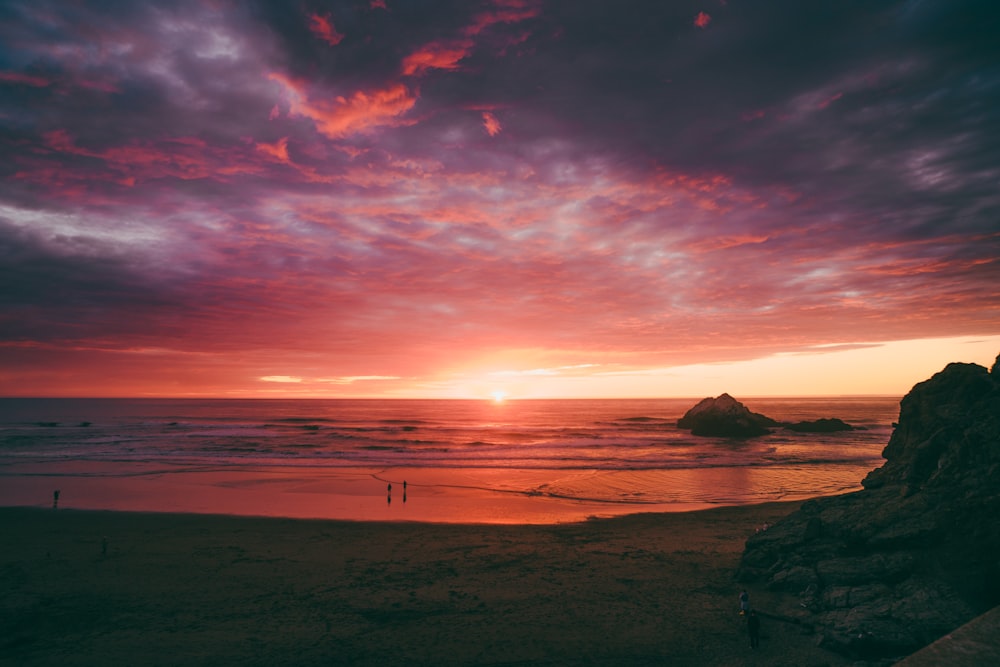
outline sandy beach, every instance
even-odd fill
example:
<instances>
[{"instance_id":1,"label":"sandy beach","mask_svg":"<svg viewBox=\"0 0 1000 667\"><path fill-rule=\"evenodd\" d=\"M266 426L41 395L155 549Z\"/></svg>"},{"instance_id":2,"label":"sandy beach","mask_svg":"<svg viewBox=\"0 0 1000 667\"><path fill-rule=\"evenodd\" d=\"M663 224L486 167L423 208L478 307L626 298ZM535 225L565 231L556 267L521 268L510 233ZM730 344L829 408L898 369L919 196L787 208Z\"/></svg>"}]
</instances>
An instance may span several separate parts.
<instances>
[{"instance_id":1,"label":"sandy beach","mask_svg":"<svg viewBox=\"0 0 1000 667\"><path fill-rule=\"evenodd\" d=\"M580 665L842 665L848 662L815 646L815 638L797 626L764 617L761 648L752 652L736 605L740 587L732 578L747 535L795 509L798 503L774 503L682 513L657 513L552 525L509 525L366 522L31 508L0 508L4 545L0 555L0 574L4 593L0 618L0 663L24 665ZM754 605L765 612L770 601L766 591L749 589Z\"/></svg>"}]
</instances>

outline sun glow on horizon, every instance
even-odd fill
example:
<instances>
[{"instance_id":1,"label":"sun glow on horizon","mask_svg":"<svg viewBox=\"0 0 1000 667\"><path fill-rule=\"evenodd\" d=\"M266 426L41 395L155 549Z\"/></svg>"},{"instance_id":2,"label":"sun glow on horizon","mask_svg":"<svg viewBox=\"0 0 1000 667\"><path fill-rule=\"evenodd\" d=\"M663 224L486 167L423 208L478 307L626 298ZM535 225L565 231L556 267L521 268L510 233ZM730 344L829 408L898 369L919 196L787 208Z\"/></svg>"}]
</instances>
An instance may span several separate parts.
<instances>
[{"instance_id":1,"label":"sun glow on horizon","mask_svg":"<svg viewBox=\"0 0 1000 667\"><path fill-rule=\"evenodd\" d=\"M521 399L694 397L727 393L744 397L881 395L902 397L916 383L926 379L952 362L978 363L990 368L1000 347L1000 335L825 345L742 360L614 369L611 364L586 363L587 372L581 372L582 365L553 366L545 371L503 371L505 378L514 378L505 389L488 389L487 381L500 373L460 373L451 381L444 380L433 395L437 398L487 395L497 404L509 401L511 390Z\"/></svg>"}]
</instances>

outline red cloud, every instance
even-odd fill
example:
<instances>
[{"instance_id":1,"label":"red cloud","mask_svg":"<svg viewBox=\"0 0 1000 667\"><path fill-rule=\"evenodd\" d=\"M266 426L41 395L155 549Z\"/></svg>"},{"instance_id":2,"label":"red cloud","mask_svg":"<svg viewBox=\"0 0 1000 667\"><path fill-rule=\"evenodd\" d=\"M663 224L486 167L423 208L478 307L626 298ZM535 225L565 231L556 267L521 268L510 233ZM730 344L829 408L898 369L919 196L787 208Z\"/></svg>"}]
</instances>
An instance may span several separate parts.
<instances>
[{"instance_id":1,"label":"red cloud","mask_svg":"<svg viewBox=\"0 0 1000 667\"><path fill-rule=\"evenodd\" d=\"M829 105L838 100L843 96L843 92L839 92L820 102L817 106L821 109L826 109Z\"/></svg>"},{"instance_id":2,"label":"red cloud","mask_svg":"<svg viewBox=\"0 0 1000 667\"><path fill-rule=\"evenodd\" d=\"M516 23L537 15L540 11L527 0L497 0L494 9L477 15L472 23L461 30L462 38L444 42L440 41L430 43L403 59L402 72L405 76L420 74L429 69L457 69L459 61L469 55L475 45L472 39L489 26L499 23ZM516 41L523 41L527 36L519 36Z\"/></svg>"},{"instance_id":3,"label":"red cloud","mask_svg":"<svg viewBox=\"0 0 1000 667\"><path fill-rule=\"evenodd\" d=\"M334 46L338 45L343 39L344 35L337 32L330 18L329 14L322 16L312 13L309 17L310 23L309 28L316 36Z\"/></svg>"},{"instance_id":4,"label":"red cloud","mask_svg":"<svg viewBox=\"0 0 1000 667\"><path fill-rule=\"evenodd\" d=\"M53 83L45 78L25 74L17 72L0 72L0 82L6 82L16 84L21 84L36 87L47 87Z\"/></svg>"},{"instance_id":5,"label":"red cloud","mask_svg":"<svg viewBox=\"0 0 1000 667\"><path fill-rule=\"evenodd\" d=\"M695 18L694 25L698 27L703 29L708 26L712 19L710 15L704 12L699 12Z\"/></svg>"},{"instance_id":6,"label":"red cloud","mask_svg":"<svg viewBox=\"0 0 1000 667\"><path fill-rule=\"evenodd\" d=\"M447 45L437 42L426 45L417 51L404 58L402 65L402 74L408 76L419 74L430 68L452 70L458 68L458 62L468 55L472 47L471 41L452 42Z\"/></svg>"},{"instance_id":7,"label":"red cloud","mask_svg":"<svg viewBox=\"0 0 1000 667\"><path fill-rule=\"evenodd\" d=\"M502 126L496 117L491 112L483 112L482 116L485 129L490 136L496 136L502 130Z\"/></svg>"},{"instance_id":8,"label":"red cloud","mask_svg":"<svg viewBox=\"0 0 1000 667\"><path fill-rule=\"evenodd\" d=\"M538 15L541 11L528 0L497 0L495 10L485 12L477 16L473 24L468 27L464 32L471 36L479 33L488 26L498 23L516 23Z\"/></svg>"},{"instance_id":9,"label":"red cloud","mask_svg":"<svg viewBox=\"0 0 1000 667\"><path fill-rule=\"evenodd\" d=\"M109 180L131 187L139 180L170 177L186 180L210 178L223 181L225 176L260 173L260 165L245 162L230 150L212 146L198 138L178 137L156 142L138 142L96 150L79 146L67 131L60 129L43 134L47 148L57 152L102 160L108 171L103 173L90 167L85 171L62 170L57 181L50 178L53 174L45 170L36 169L17 173L16 178L37 182L51 180L53 185L92 180ZM64 188L63 195L69 192Z\"/></svg>"},{"instance_id":10,"label":"red cloud","mask_svg":"<svg viewBox=\"0 0 1000 667\"><path fill-rule=\"evenodd\" d=\"M263 143L256 143L257 150L273 157L279 161L287 163L290 162L287 148L288 139L286 136L273 144Z\"/></svg>"},{"instance_id":11,"label":"red cloud","mask_svg":"<svg viewBox=\"0 0 1000 667\"><path fill-rule=\"evenodd\" d=\"M278 73L270 73L269 78L282 84L291 95L289 112L291 116L299 115L313 120L319 132L330 138L339 138L385 126L396 127L410 124L412 122L399 118L414 106L417 96L401 83L390 84L385 88L367 92L359 90L348 97L339 96L331 100L311 100L304 84Z\"/></svg>"}]
</instances>

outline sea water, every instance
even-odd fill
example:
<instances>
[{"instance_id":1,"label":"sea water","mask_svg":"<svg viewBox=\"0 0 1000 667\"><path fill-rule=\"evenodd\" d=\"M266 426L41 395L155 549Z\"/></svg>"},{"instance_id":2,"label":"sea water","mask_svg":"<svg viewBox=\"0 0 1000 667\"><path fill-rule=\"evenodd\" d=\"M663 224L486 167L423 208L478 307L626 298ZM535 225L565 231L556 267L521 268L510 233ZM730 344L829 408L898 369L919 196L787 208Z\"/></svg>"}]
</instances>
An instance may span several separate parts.
<instances>
[{"instance_id":1,"label":"sea water","mask_svg":"<svg viewBox=\"0 0 1000 667\"><path fill-rule=\"evenodd\" d=\"M835 417L852 424L857 430L832 433L800 433L776 427L769 435L746 439L697 437L675 423L698 399L528 400L486 401L458 400L364 400L0 399L0 484L27 475L70 474L112 479L118 476L153 477L162 485L173 475L204 471L252 474L256 471L304 476L361 470L379 480L393 480L393 471L406 470L412 479L432 470L435 484L474 487L493 492L570 500L636 509L667 504L740 504L837 494L858 489L866 473L882 464L881 454L898 415L899 397L746 398L746 407L782 422ZM22 504L7 497L0 490L0 504Z\"/></svg>"}]
</instances>

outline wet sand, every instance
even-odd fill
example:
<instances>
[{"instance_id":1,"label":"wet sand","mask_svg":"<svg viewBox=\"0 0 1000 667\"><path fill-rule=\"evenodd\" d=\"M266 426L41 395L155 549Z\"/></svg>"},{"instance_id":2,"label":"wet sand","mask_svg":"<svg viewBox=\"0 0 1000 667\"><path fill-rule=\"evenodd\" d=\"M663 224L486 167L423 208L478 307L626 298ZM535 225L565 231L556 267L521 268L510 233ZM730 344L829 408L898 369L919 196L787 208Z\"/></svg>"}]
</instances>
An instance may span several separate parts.
<instances>
[{"instance_id":1,"label":"wet sand","mask_svg":"<svg viewBox=\"0 0 1000 667\"><path fill-rule=\"evenodd\" d=\"M762 473L744 468L716 468L629 472L625 471L482 468L342 468L190 465L162 462L56 461L40 462L3 462L0 468L0 506L51 507L53 490L62 490L58 507L68 509L211 514L362 521L411 521L441 523L544 524L573 522L645 512L685 512L727 505L749 504L746 492L726 493L734 488L754 488L753 475ZM821 493L815 489L807 495L783 488L781 501L801 500ZM645 484L655 484L655 496L668 501L653 502L646 493L619 490L641 488ZM775 489L782 484L773 480L763 485ZM784 471L786 484L795 471ZM783 471L773 470L764 474L781 475ZM615 480L618 475L628 476L624 482ZM404 482L409 483L404 499Z\"/></svg>"},{"instance_id":2,"label":"wet sand","mask_svg":"<svg viewBox=\"0 0 1000 667\"><path fill-rule=\"evenodd\" d=\"M0 663L24 665L589 665L847 665L848 661L815 647L815 638L796 626L764 618L760 650L751 651L737 605L740 587L732 578L747 535L795 509L797 503L774 503L685 513L657 513L552 525L451 524L383 521L365 522L0 507L3 547L0 551ZM750 588L751 599L765 612L769 599L765 591Z\"/></svg>"}]
</instances>

